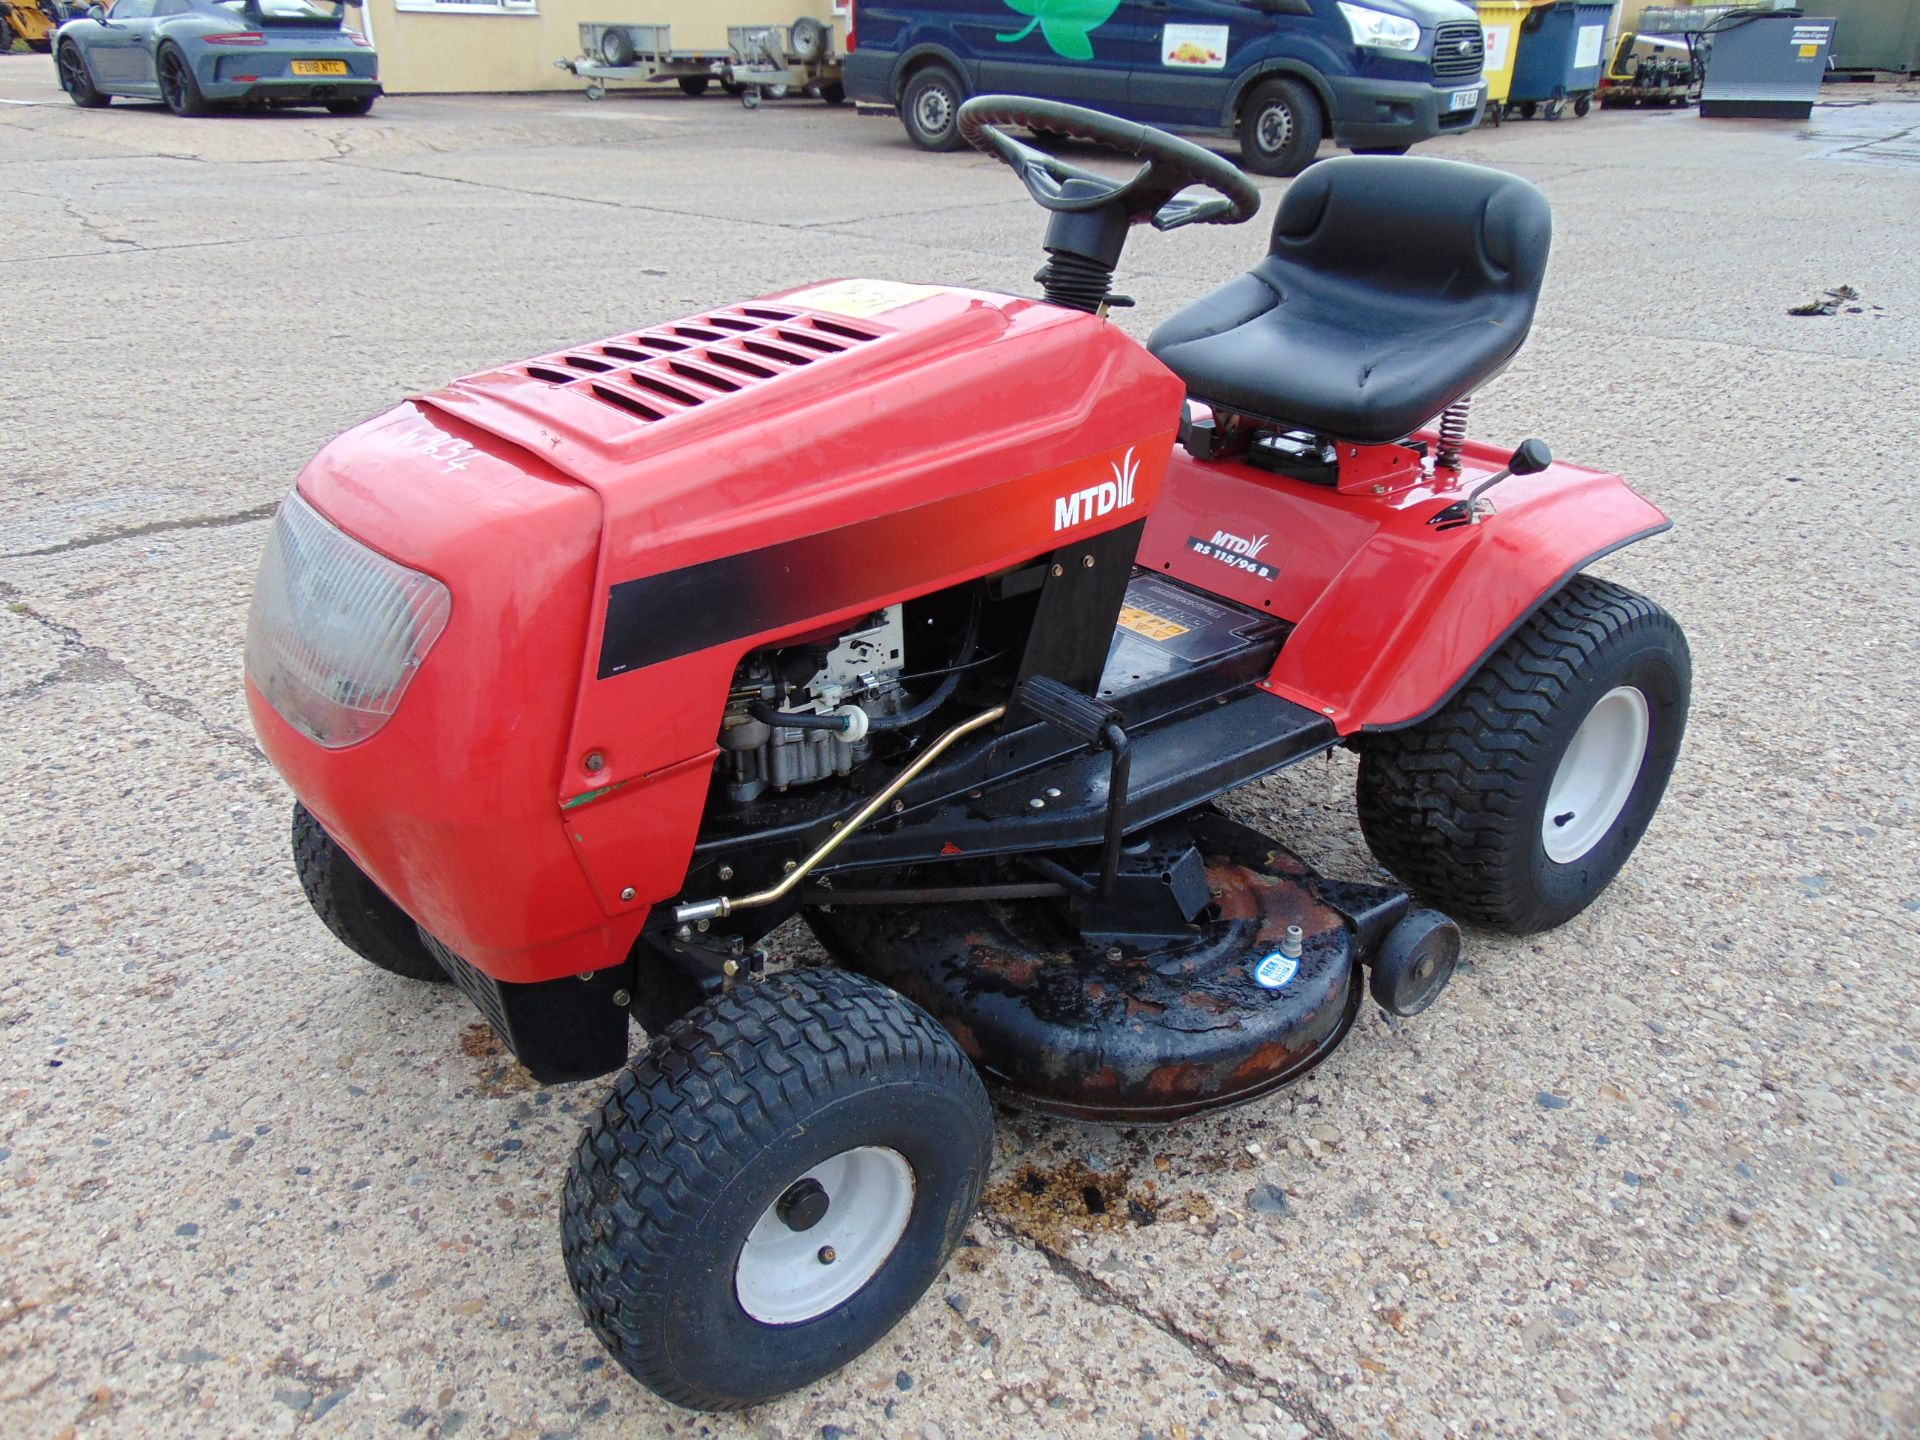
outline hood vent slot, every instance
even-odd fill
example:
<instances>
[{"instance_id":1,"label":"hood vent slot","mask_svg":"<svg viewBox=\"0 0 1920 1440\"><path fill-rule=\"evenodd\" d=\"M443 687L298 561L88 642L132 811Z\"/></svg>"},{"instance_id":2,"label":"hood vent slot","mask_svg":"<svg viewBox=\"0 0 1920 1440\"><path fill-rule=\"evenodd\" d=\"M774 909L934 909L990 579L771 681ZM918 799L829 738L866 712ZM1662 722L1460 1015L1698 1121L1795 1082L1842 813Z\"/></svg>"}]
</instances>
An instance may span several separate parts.
<instances>
[{"instance_id":1,"label":"hood vent slot","mask_svg":"<svg viewBox=\"0 0 1920 1440\"><path fill-rule=\"evenodd\" d=\"M591 393L602 400L650 422L662 419L664 413L642 403L638 399L600 383L591 384Z\"/></svg>"},{"instance_id":2,"label":"hood vent slot","mask_svg":"<svg viewBox=\"0 0 1920 1440\"><path fill-rule=\"evenodd\" d=\"M643 423L654 423L741 391L756 387L880 337L884 334L793 309L741 305L516 366L514 371L546 384L571 388Z\"/></svg>"},{"instance_id":3,"label":"hood vent slot","mask_svg":"<svg viewBox=\"0 0 1920 1440\"><path fill-rule=\"evenodd\" d=\"M682 405L691 407L703 403L703 397L676 386L648 372L635 371L628 374L626 378L632 383Z\"/></svg>"}]
</instances>

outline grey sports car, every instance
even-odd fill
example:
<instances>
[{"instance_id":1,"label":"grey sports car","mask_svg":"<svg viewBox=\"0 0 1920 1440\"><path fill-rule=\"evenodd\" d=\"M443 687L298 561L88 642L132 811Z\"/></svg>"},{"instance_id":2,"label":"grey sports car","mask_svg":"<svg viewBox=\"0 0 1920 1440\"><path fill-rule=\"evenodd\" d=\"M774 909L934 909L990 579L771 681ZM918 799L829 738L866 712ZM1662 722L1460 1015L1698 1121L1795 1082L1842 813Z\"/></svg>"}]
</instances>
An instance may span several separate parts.
<instances>
[{"instance_id":1,"label":"grey sports car","mask_svg":"<svg viewBox=\"0 0 1920 1440\"><path fill-rule=\"evenodd\" d=\"M69 20L57 31L55 50L60 82L75 104L87 108L105 107L114 96L161 99L176 115L204 115L216 104L234 102L255 106L322 105L336 115L365 115L381 93L376 52L362 35L343 26L345 5L338 0L114 0L110 12L96 3L84 17Z\"/></svg>"}]
</instances>

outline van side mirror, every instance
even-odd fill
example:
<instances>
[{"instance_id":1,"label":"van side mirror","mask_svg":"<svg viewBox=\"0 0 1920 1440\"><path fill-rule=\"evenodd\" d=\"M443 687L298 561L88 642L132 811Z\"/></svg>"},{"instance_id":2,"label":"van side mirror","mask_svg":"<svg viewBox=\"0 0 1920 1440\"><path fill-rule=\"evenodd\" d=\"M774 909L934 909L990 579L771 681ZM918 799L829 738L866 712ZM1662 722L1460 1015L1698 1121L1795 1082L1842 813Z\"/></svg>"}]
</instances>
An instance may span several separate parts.
<instances>
[{"instance_id":1,"label":"van side mirror","mask_svg":"<svg viewBox=\"0 0 1920 1440\"><path fill-rule=\"evenodd\" d=\"M1310 16L1314 13L1310 0L1248 0L1253 9L1272 14Z\"/></svg>"}]
</instances>

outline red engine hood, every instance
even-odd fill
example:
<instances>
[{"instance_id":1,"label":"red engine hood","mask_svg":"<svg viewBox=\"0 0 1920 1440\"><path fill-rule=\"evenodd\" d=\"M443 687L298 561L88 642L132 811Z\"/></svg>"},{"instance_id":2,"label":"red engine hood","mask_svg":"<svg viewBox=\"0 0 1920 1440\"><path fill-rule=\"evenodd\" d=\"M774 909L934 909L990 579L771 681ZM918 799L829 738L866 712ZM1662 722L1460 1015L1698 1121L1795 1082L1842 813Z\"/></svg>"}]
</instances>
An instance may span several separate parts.
<instances>
[{"instance_id":1,"label":"red engine hood","mask_svg":"<svg viewBox=\"0 0 1920 1440\"><path fill-rule=\"evenodd\" d=\"M467 377L419 402L520 446L603 496L609 580L674 568L744 549L756 533L791 536L821 530L823 515L880 512L938 499L942 482L961 490L1052 467L1178 423L1178 384L1123 332L1092 316L1006 295L868 279L820 283ZM1137 407L1129 422L1115 429L1089 426L1092 409L1104 398ZM1139 414L1140 380L1157 379L1163 413Z\"/></svg>"}]
</instances>

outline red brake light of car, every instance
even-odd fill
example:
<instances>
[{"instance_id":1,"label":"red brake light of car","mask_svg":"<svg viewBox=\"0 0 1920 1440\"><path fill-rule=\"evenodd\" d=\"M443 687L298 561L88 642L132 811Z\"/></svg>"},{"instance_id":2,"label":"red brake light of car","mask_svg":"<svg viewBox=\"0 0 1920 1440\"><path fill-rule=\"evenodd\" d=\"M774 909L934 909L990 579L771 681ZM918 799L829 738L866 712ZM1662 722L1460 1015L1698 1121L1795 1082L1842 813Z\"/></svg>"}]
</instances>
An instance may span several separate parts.
<instances>
[{"instance_id":1,"label":"red brake light of car","mask_svg":"<svg viewBox=\"0 0 1920 1440\"><path fill-rule=\"evenodd\" d=\"M846 28L844 46L845 52L851 54L857 47L857 37L856 33L857 19L857 0L848 0Z\"/></svg>"},{"instance_id":2,"label":"red brake light of car","mask_svg":"<svg viewBox=\"0 0 1920 1440\"><path fill-rule=\"evenodd\" d=\"M260 32L221 32L200 37L203 43L218 46L260 46L265 44L266 37Z\"/></svg>"},{"instance_id":3,"label":"red brake light of car","mask_svg":"<svg viewBox=\"0 0 1920 1440\"><path fill-rule=\"evenodd\" d=\"M353 44L362 48L372 48L372 42L363 35L353 32L349 32L348 37Z\"/></svg>"}]
</instances>

